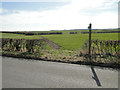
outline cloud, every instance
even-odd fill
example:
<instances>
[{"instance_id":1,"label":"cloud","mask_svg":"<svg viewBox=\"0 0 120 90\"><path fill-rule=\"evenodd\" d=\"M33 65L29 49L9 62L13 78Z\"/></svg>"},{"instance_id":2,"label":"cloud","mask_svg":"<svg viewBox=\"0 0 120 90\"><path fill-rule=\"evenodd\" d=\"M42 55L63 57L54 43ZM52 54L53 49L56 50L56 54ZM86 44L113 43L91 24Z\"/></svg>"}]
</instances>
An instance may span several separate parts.
<instances>
[{"instance_id":1,"label":"cloud","mask_svg":"<svg viewBox=\"0 0 120 90\"><path fill-rule=\"evenodd\" d=\"M93 23L93 28L117 28L118 26L118 16L117 12L113 12L109 10L111 7L112 6L113 8L113 4L115 5L114 7L118 5L114 4L117 3L117 0L90 0L92 1L86 0L71 0L71 3L64 6L63 7L51 10L44 11L38 12L40 11L23 11L17 10L7 14L9 11L2 9L0 9L0 12L6 12L6 14L2 15L0 15L0 20L3 22L0 22L1 28L1 30L21 30L25 31L27 30L31 31L36 30L41 30L64 29L70 29L83 28L87 29L87 27L89 23ZM104 10L102 11L99 12L100 9ZM93 11L95 11L94 12L90 12L90 10ZM96 12L98 13L94 15L95 12Z\"/></svg>"}]
</instances>

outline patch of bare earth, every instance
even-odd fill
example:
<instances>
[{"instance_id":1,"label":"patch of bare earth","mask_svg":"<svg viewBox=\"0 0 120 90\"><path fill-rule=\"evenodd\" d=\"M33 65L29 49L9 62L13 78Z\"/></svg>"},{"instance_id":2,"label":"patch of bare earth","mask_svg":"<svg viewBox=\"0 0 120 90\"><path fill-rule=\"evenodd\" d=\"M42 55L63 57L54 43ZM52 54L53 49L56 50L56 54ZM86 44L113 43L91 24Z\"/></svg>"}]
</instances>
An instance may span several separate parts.
<instances>
[{"instance_id":1,"label":"patch of bare earth","mask_svg":"<svg viewBox=\"0 0 120 90\"><path fill-rule=\"evenodd\" d=\"M53 42L42 36L40 36L51 48L55 50L59 50L60 48L61 47L57 44Z\"/></svg>"}]
</instances>

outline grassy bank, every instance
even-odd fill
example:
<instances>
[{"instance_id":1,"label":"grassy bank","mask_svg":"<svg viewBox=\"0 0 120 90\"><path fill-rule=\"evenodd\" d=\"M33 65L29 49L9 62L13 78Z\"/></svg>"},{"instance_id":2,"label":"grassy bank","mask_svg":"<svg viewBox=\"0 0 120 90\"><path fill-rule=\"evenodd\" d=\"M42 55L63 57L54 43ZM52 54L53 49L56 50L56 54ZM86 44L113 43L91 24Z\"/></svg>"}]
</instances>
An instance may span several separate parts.
<instances>
[{"instance_id":1,"label":"grassy bank","mask_svg":"<svg viewBox=\"0 0 120 90\"><path fill-rule=\"evenodd\" d=\"M115 57L109 57L99 58L99 57L98 55L96 59L92 59L92 64L91 61L84 56L80 56L79 51L75 51L61 50L57 51L59 50L42 50L41 54L37 52L37 53L24 52L12 51L11 52L7 51L2 51L2 56L13 57L18 58L22 58L36 60L50 61L55 62L70 63L76 64L87 65L91 65L91 64L95 66L106 67L114 68L118 68L119 70L120 66L120 62L119 59L118 59Z\"/></svg>"}]
</instances>

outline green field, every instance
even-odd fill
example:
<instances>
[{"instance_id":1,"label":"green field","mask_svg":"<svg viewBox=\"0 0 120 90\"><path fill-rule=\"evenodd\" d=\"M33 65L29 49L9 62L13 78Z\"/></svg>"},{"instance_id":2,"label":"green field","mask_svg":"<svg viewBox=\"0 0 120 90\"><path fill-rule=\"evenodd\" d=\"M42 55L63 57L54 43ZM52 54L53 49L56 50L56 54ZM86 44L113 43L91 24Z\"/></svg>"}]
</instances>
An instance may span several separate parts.
<instances>
[{"instance_id":1,"label":"green field","mask_svg":"<svg viewBox=\"0 0 120 90\"><path fill-rule=\"evenodd\" d=\"M73 35L68 34L64 34L62 35L41 35L43 36L57 44L63 47L61 48L64 49L73 50L82 48L84 42L89 39L88 37L90 36L87 34L71 34ZM105 33L107 34L103 33L105 34L92 34L92 39L107 40L118 40L118 34L116 33Z\"/></svg>"},{"instance_id":2,"label":"green field","mask_svg":"<svg viewBox=\"0 0 120 90\"><path fill-rule=\"evenodd\" d=\"M6 38L19 39L41 39L39 35L36 35L32 36L34 35L28 36L20 34L16 34L6 33L2 33L2 38Z\"/></svg>"},{"instance_id":3,"label":"green field","mask_svg":"<svg viewBox=\"0 0 120 90\"><path fill-rule=\"evenodd\" d=\"M69 34L69 32L77 32L79 34L82 32L88 32L90 30L85 29L87 30L83 30L79 29L81 30L61 30L49 31L31 31L31 33L36 33L34 34L41 33L50 33L54 32L52 33L57 32L62 32L64 34ZM92 32L100 32L113 31L119 31L119 29L103 29L99 30L93 29Z\"/></svg>"},{"instance_id":4,"label":"green field","mask_svg":"<svg viewBox=\"0 0 120 90\"><path fill-rule=\"evenodd\" d=\"M83 30L71 30L69 31L60 31L64 34L56 35L41 35L42 36L48 39L61 46L62 48L60 49L62 49L66 50L64 49L71 50L76 50L82 48L83 45L85 41L89 39L88 37L90 36L87 34L81 34L82 31L85 31ZM92 39L105 40L118 40L118 33L101 33L97 34L92 34ZM2 33L2 38L6 38L21 39L41 39L40 36L40 35L34 35L29 36L18 34ZM78 32L78 34L69 34L69 32ZM88 30L84 30L86 31L88 31ZM96 31L98 31L97 29ZM52 30L51 32L53 32ZM36 31L35 33L37 33Z\"/></svg>"}]
</instances>

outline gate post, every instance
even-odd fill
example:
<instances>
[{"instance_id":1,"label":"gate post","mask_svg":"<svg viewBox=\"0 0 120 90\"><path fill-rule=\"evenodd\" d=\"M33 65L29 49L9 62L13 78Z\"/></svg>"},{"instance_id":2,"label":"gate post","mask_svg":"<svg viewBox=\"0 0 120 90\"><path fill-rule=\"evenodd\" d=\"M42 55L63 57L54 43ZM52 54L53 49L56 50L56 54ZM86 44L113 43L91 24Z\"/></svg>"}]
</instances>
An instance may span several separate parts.
<instances>
[{"instance_id":1,"label":"gate post","mask_svg":"<svg viewBox=\"0 0 120 90\"><path fill-rule=\"evenodd\" d=\"M89 31L89 58L91 64L91 36L92 24L90 23L88 27Z\"/></svg>"}]
</instances>

